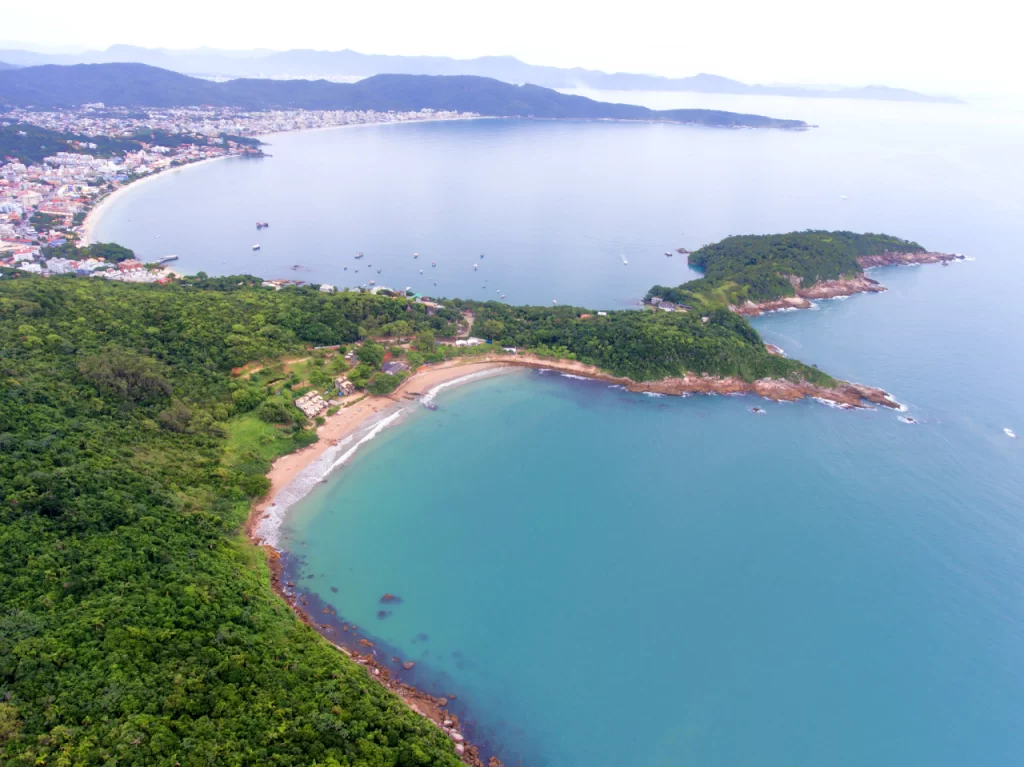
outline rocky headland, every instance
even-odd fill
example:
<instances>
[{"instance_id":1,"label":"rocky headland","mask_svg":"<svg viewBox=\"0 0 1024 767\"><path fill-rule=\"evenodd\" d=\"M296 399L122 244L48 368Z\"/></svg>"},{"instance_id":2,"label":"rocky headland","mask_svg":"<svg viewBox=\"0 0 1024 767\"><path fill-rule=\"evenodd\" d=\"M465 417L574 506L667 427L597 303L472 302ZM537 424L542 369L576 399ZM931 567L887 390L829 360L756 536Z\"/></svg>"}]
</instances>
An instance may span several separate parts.
<instances>
[{"instance_id":1,"label":"rocky headland","mask_svg":"<svg viewBox=\"0 0 1024 767\"><path fill-rule=\"evenodd\" d=\"M788 277L795 288L795 295L762 302L747 301L742 304L730 305L731 310L744 316L759 316L767 312L810 308L811 301L844 297L860 293L875 293L887 290L886 286L864 274L856 276L820 281L803 288L801 278L793 276ZM965 259L964 255L930 252L886 252L876 255L858 257L857 262L862 269L867 269L886 266L907 266L921 264L947 263Z\"/></svg>"}]
</instances>

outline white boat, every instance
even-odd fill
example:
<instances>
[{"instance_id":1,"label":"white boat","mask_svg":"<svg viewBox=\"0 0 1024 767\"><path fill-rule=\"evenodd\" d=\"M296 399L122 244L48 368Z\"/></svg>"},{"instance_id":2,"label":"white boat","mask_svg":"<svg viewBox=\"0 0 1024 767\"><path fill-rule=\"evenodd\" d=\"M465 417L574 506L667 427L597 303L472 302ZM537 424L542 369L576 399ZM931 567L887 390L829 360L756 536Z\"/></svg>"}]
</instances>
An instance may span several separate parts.
<instances>
[{"instance_id":1,"label":"white boat","mask_svg":"<svg viewBox=\"0 0 1024 767\"><path fill-rule=\"evenodd\" d=\"M370 280L368 284L371 285L376 285L375 280Z\"/></svg>"},{"instance_id":2,"label":"white boat","mask_svg":"<svg viewBox=\"0 0 1024 767\"><path fill-rule=\"evenodd\" d=\"M359 259L363 258L364 254L363 252L356 252L354 256L355 259Z\"/></svg>"},{"instance_id":3,"label":"white boat","mask_svg":"<svg viewBox=\"0 0 1024 767\"><path fill-rule=\"evenodd\" d=\"M663 254L667 257L673 257L673 253L671 252L666 252Z\"/></svg>"},{"instance_id":4,"label":"white boat","mask_svg":"<svg viewBox=\"0 0 1024 767\"><path fill-rule=\"evenodd\" d=\"M423 270L421 268L419 271L420 274L423 274Z\"/></svg>"},{"instance_id":5,"label":"white boat","mask_svg":"<svg viewBox=\"0 0 1024 767\"><path fill-rule=\"evenodd\" d=\"M260 250L260 246L259 244L254 244L252 247L253 252L254 251L256 251Z\"/></svg>"},{"instance_id":6,"label":"white boat","mask_svg":"<svg viewBox=\"0 0 1024 767\"><path fill-rule=\"evenodd\" d=\"M432 267L436 267L436 261L432 261L431 265Z\"/></svg>"},{"instance_id":7,"label":"white boat","mask_svg":"<svg viewBox=\"0 0 1024 767\"><path fill-rule=\"evenodd\" d=\"M624 265L628 265L628 259L624 256L626 255L621 255L621 258Z\"/></svg>"},{"instance_id":8,"label":"white boat","mask_svg":"<svg viewBox=\"0 0 1024 767\"><path fill-rule=\"evenodd\" d=\"M557 300L553 299L552 302L553 305L557 305Z\"/></svg>"},{"instance_id":9,"label":"white boat","mask_svg":"<svg viewBox=\"0 0 1024 767\"><path fill-rule=\"evenodd\" d=\"M1008 437L1016 439L1018 437L1017 436L1013 430L1007 427L1003 429L1004 432Z\"/></svg>"},{"instance_id":10,"label":"white boat","mask_svg":"<svg viewBox=\"0 0 1024 767\"><path fill-rule=\"evenodd\" d=\"M474 264L473 267L474 270L477 270L478 268L478 264Z\"/></svg>"},{"instance_id":11,"label":"white boat","mask_svg":"<svg viewBox=\"0 0 1024 767\"><path fill-rule=\"evenodd\" d=\"M419 255L418 252L414 252L413 256L415 260L416 259L420 256Z\"/></svg>"}]
</instances>

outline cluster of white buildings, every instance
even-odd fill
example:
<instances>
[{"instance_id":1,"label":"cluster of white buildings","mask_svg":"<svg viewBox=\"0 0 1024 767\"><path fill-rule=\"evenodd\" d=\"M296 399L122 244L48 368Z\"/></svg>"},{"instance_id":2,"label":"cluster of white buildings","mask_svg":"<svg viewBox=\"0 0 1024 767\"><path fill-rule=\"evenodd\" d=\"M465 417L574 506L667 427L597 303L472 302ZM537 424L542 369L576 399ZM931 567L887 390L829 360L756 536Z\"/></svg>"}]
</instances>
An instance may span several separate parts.
<instances>
[{"instance_id":1,"label":"cluster of white buildings","mask_svg":"<svg viewBox=\"0 0 1024 767\"><path fill-rule=\"evenodd\" d=\"M426 109L415 111L335 110L276 110L252 112L233 108L195 107L167 109L130 109L91 104L76 109L51 112L40 112L16 109L8 113L9 119L53 130L85 136L131 137L144 130L157 130L176 134L181 133L200 134L216 139L222 135L252 137L277 132L360 124L402 122L479 117L477 113Z\"/></svg>"},{"instance_id":2,"label":"cluster of white buildings","mask_svg":"<svg viewBox=\"0 0 1024 767\"><path fill-rule=\"evenodd\" d=\"M313 390L295 400L294 404L299 409L308 417L312 418L318 415L328 407L328 403L322 398L318 391Z\"/></svg>"}]
</instances>

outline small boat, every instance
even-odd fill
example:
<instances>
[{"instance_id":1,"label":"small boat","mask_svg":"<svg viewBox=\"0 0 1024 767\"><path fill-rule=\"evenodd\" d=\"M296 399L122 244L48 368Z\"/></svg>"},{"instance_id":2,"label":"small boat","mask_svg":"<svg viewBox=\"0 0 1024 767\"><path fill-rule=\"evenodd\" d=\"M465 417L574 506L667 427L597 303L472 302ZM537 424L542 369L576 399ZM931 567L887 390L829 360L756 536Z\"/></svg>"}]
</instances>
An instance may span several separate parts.
<instances>
[{"instance_id":1,"label":"small boat","mask_svg":"<svg viewBox=\"0 0 1024 767\"><path fill-rule=\"evenodd\" d=\"M505 295L503 294L501 294L500 298L503 299L505 299Z\"/></svg>"},{"instance_id":2,"label":"small boat","mask_svg":"<svg viewBox=\"0 0 1024 767\"><path fill-rule=\"evenodd\" d=\"M1009 437L1015 439L1017 438L1017 436L1013 430L1007 427L1003 429L1004 433Z\"/></svg>"},{"instance_id":3,"label":"small boat","mask_svg":"<svg viewBox=\"0 0 1024 767\"><path fill-rule=\"evenodd\" d=\"M473 267L474 270L477 270L478 268L478 264L474 264Z\"/></svg>"},{"instance_id":4,"label":"small boat","mask_svg":"<svg viewBox=\"0 0 1024 767\"><path fill-rule=\"evenodd\" d=\"M375 280L370 280L368 284L371 285L376 285Z\"/></svg>"},{"instance_id":5,"label":"small boat","mask_svg":"<svg viewBox=\"0 0 1024 767\"><path fill-rule=\"evenodd\" d=\"M418 259L419 255L418 252L414 252L413 257L414 259Z\"/></svg>"},{"instance_id":6,"label":"small boat","mask_svg":"<svg viewBox=\"0 0 1024 767\"><path fill-rule=\"evenodd\" d=\"M254 251L256 251L260 250L260 246L259 244L254 244L252 247L253 252Z\"/></svg>"},{"instance_id":7,"label":"small boat","mask_svg":"<svg viewBox=\"0 0 1024 767\"><path fill-rule=\"evenodd\" d=\"M345 266L344 265L343 270L347 270L348 268L349 267Z\"/></svg>"},{"instance_id":8,"label":"small boat","mask_svg":"<svg viewBox=\"0 0 1024 767\"><path fill-rule=\"evenodd\" d=\"M355 259L360 259L364 257L364 253L362 252L356 252L354 256Z\"/></svg>"},{"instance_id":9,"label":"small boat","mask_svg":"<svg viewBox=\"0 0 1024 767\"><path fill-rule=\"evenodd\" d=\"M378 267L377 273L380 274L382 270L379 268Z\"/></svg>"},{"instance_id":10,"label":"small boat","mask_svg":"<svg viewBox=\"0 0 1024 767\"><path fill-rule=\"evenodd\" d=\"M434 411L438 410L437 409L437 405L435 403L431 402L423 402L424 407L429 410Z\"/></svg>"},{"instance_id":11,"label":"small boat","mask_svg":"<svg viewBox=\"0 0 1024 767\"><path fill-rule=\"evenodd\" d=\"M755 406L750 409L751 412L756 415L763 415L767 412L762 408L758 407Z\"/></svg>"},{"instance_id":12,"label":"small boat","mask_svg":"<svg viewBox=\"0 0 1024 767\"><path fill-rule=\"evenodd\" d=\"M482 260L485 256L485 254L481 253L480 256L480 257Z\"/></svg>"},{"instance_id":13,"label":"small boat","mask_svg":"<svg viewBox=\"0 0 1024 767\"><path fill-rule=\"evenodd\" d=\"M553 305L557 305L557 300L553 299L552 302Z\"/></svg>"},{"instance_id":14,"label":"small boat","mask_svg":"<svg viewBox=\"0 0 1024 767\"><path fill-rule=\"evenodd\" d=\"M431 265L432 267L436 267L436 261L432 261Z\"/></svg>"},{"instance_id":15,"label":"small boat","mask_svg":"<svg viewBox=\"0 0 1024 767\"><path fill-rule=\"evenodd\" d=\"M419 271L420 274L423 274L423 270L421 268Z\"/></svg>"},{"instance_id":16,"label":"small boat","mask_svg":"<svg viewBox=\"0 0 1024 767\"><path fill-rule=\"evenodd\" d=\"M173 261L178 260L179 256L175 255L169 255L159 259L157 263L165 263Z\"/></svg>"},{"instance_id":17,"label":"small boat","mask_svg":"<svg viewBox=\"0 0 1024 767\"><path fill-rule=\"evenodd\" d=\"M628 259L624 256L626 255L622 255L621 258L624 265L628 265Z\"/></svg>"},{"instance_id":18,"label":"small boat","mask_svg":"<svg viewBox=\"0 0 1024 767\"><path fill-rule=\"evenodd\" d=\"M673 253L671 252L666 252L663 254L667 257L673 257Z\"/></svg>"}]
</instances>

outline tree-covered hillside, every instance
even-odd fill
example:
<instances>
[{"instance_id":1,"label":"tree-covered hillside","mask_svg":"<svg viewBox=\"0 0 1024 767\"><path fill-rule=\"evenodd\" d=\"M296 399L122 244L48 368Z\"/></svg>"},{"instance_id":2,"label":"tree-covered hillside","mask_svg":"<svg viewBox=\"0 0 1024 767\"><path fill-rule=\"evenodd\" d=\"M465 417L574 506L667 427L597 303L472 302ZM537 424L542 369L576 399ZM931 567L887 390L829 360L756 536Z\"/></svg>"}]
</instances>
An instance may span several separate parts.
<instances>
[{"instance_id":1,"label":"tree-covered hillside","mask_svg":"<svg viewBox=\"0 0 1024 767\"><path fill-rule=\"evenodd\" d=\"M704 270L704 278L673 288L655 286L649 295L686 303L704 300L714 303L738 303L743 300L764 301L796 294L791 277L798 278L801 285L808 286L819 281L855 276L864 273L857 261L858 257L891 252L924 252L924 248L918 243L883 234L860 234L847 231L824 231L810 230L785 234L732 236L694 251L689 257L690 265Z\"/></svg>"},{"instance_id":2,"label":"tree-covered hillside","mask_svg":"<svg viewBox=\"0 0 1024 767\"><path fill-rule=\"evenodd\" d=\"M26 123L0 123L0 165L8 157L26 164L40 164L44 158L60 152L87 154L97 157L110 157L119 156L129 151L137 151L147 146L177 147L185 144L214 145L212 137L197 134L169 133L165 131L141 131L130 137L87 136L61 132L39 127ZM259 139L222 135L226 139L255 148L261 144Z\"/></svg>"},{"instance_id":3,"label":"tree-covered hillside","mask_svg":"<svg viewBox=\"0 0 1024 767\"><path fill-rule=\"evenodd\" d=\"M437 310L401 297L321 293L312 286L273 291L249 276L195 279L168 286L114 283L90 278L0 276L0 666L0 765L329 765L410 767L458 764L448 739L304 626L271 591L264 556L239 533L252 501L266 491L271 457L317 439L312 426L291 403L297 374L233 375L232 369L251 361L310 355L310 346L349 343L358 339L418 334L409 358L435 358L434 335L451 335L465 307L476 311L475 332L505 343L593 363L615 373L650 379L690 371L729 375L804 378L827 385L832 379L799 363L769 355L747 320L720 309L705 316L631 311L584 316L574 307L522 308L454 301ZM378 373L386 349L365 342L349 379L374 391L390 391L400 378ZM329 381L334 368L314 371Z\"/></svg>"},{"instance_id":4,"label":"tree-covered hillside","mask_svg":"<svg viewBox=\"0 0 1024 767\"><path fill-rule=\"evenodd\" d=\"M769 354L761 338L747 320L722 307L710 309L705 315L699 312L671 312L619 311L600 315L584 312L574 307L517 307L495 302L471 305L476 313L475 332L499 344L537 350L595 365L611 373L640 381L679 376L685 372L706 373L717 376L736 376L749 381L767 377L801 379L824 385L832 385L831 378L802 363Z\"/></svg>"},{"instance_id":5,"label":"tree-covered hillside","mask_svg":"<svg viewBox=\"0 0 1024 767\"><path fill-rule=\"evenodd\" d=\"M424 108L476 112L485 116L591 119L663 120L726 127L763 127L807 129L806 122L713 110L689 109L659 111L636 105L606 103L533 85L515 85L484 77L381 74L353 83L336 83L323 80L238 79L217 83L142 64L91 64L68 66L43 65L0 72L0 105L43 108L68 107L95 102L124 107L224 106L255 110L279 109L417 111Z\"/></svg>"},{"instance_id":6,"label":"tree-covered hillside","mask_svg":"<svg viewBox=\"0 0 1024 767\"><path fill-rule=\"evenodd\" d=\"M394 300L367 296L323 296L310 291L237 290L232 292L113 284L98 279L0 279L0 677L0 765L456 765L448 739L296 620L271 592L262 555L238 534L252 496L265 492L268 463L254 450L225 465L226 426L236 413L259 405L258 390L230 377L231 367L251 359L296 353L308 344L344 341L410 314ZM295 444L308 444L309 429L295 428ZM434 319L422 315L416 323L427 328Z\"/></svg>"}]
</instances>

